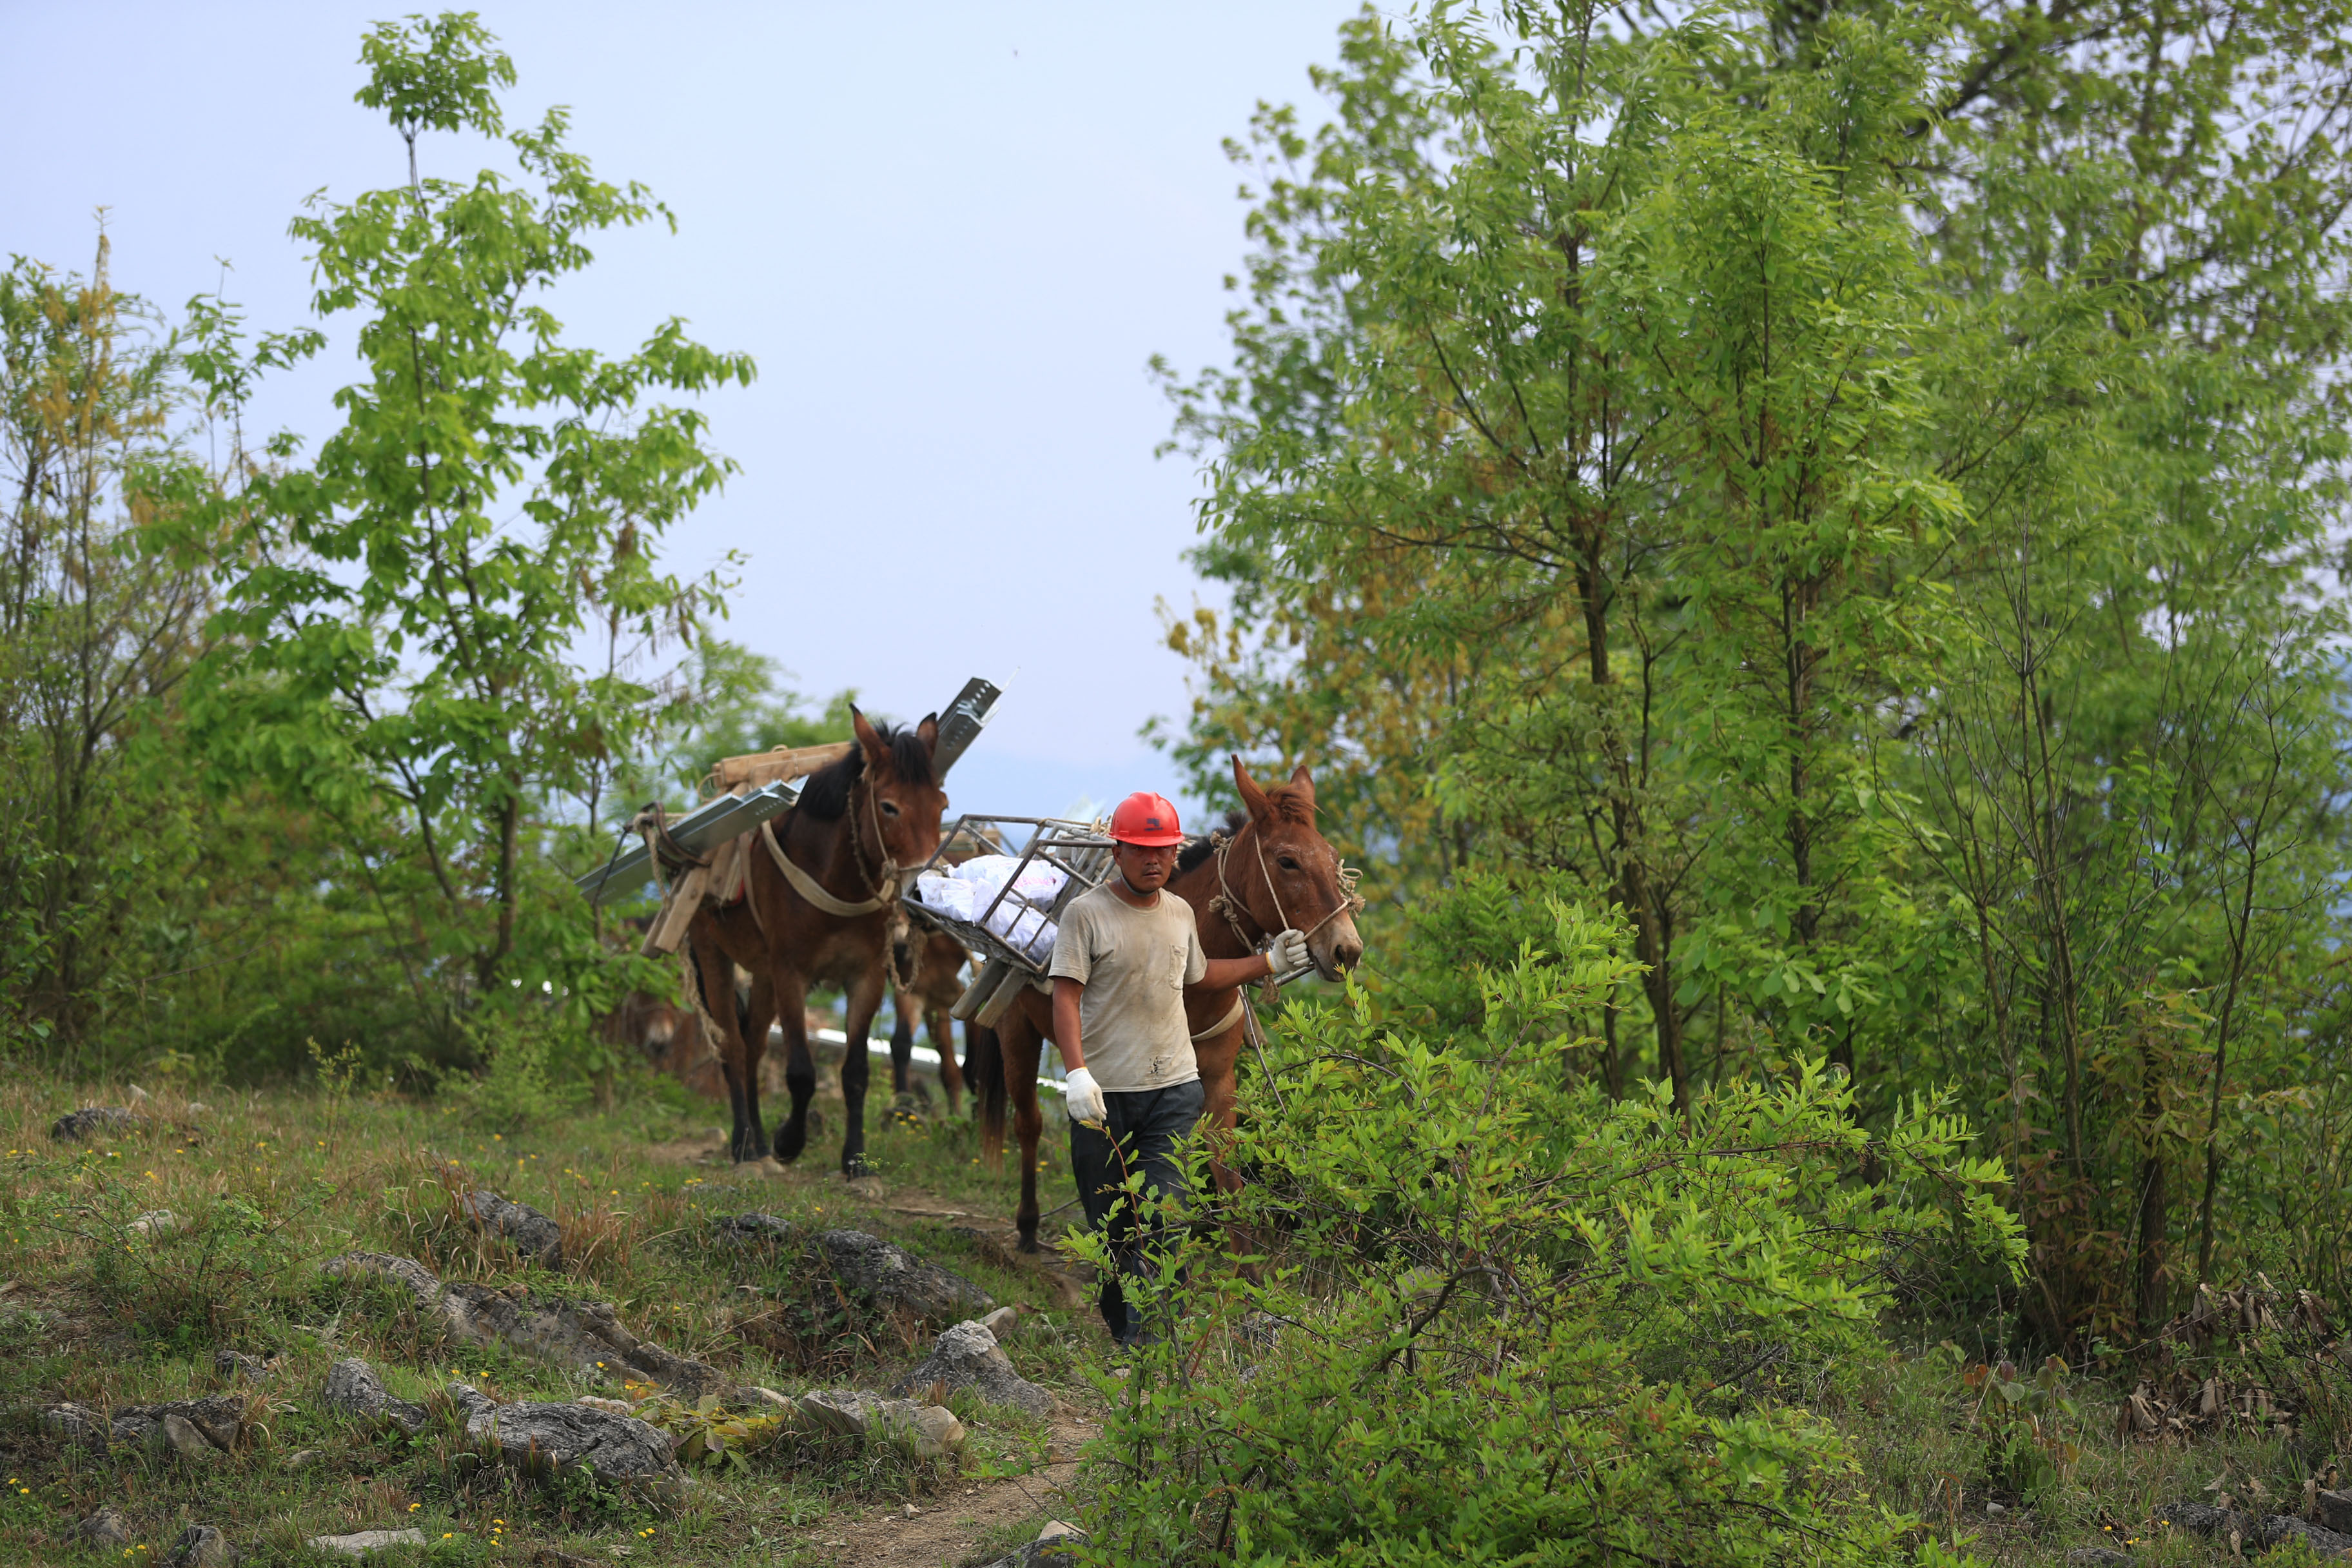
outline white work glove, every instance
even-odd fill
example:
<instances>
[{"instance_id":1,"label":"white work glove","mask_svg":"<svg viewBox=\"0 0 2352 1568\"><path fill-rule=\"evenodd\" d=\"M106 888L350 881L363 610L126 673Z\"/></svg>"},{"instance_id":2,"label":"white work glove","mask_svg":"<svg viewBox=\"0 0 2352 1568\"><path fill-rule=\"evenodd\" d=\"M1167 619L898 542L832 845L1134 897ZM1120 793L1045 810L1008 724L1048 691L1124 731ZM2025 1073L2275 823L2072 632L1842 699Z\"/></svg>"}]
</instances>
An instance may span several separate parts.
<instances>
[{"instance_id":1,"label":"white work glove","mask_svg":"<svg viewBox=\"0 0 2352 1568\"><path fill-rule=\"evenodd\" d=\"M1070 1069L1066 1074L1065 1087L1065 1108L1069 1120L1077 1123L1099 1125L1105 1121L1107 1111L1104 1094L1090 1071L1082 1067Z\"/></svg>"},{"instance_id":2,"label":"white work glove","mask_svg":"<svg viewBox=\"0 0 2352 1568\"><path fill-rule=\"evenodd\" d=\"M1273 975L1285 976L1310 967L1312 962L1307 936L1298 930L1289 929L1282 931L1275 938L1269 952Z\"/></svg>"}]
</instances>

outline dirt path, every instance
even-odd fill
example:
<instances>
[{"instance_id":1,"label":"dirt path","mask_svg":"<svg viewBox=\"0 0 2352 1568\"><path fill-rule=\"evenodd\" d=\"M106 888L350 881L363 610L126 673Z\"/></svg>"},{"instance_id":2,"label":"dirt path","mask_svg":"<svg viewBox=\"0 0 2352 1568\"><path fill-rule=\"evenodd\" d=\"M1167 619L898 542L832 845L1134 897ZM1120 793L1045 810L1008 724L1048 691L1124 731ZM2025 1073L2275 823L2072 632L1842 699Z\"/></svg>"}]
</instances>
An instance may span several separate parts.
<instances>
[{"instance_id":1,"label":"dirt path","mask_svg":"<svg viewBox=\"0 0 2352 1568\"><path fill-rule=\"evenodd\" d=\"M1053 1462L1037 1473L995 1480L970 1480L923 1506L877 1507L836 1516L804 1542L811 1549L830 1550L832 1563L896 1568L953 1568L990 1530L1046 1513L1059 1513L1075 1502L1067 1491L1079 1468L1071 1456L1097 1432L1089 1422L1065 1415L1053 1423Z\"/></svg>"}]
</instances>

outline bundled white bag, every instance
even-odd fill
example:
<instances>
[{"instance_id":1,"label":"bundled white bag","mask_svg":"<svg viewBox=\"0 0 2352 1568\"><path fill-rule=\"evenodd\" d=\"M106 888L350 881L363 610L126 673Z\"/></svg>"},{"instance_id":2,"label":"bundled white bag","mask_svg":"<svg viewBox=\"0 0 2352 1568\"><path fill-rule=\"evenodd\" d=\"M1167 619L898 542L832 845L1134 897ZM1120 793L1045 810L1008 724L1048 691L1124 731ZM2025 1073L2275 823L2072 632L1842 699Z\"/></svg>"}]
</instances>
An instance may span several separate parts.
<instances>
[{"instance_id":1,"label":"bundled white bag","mask_svg":"<svg viewBox=\"0 0 2352 1568\"><path fill-rule=\"evenodd\" d=\"M954 919L969 921L975 918L974 889L972 885L951 877L934 873L925 873L917 879L916 897L924 906Z\"/></svg>"},{"instance_id":2,"label":"bundled white bag","mask_svg":"<svg viewBox=\"0 0 2352 1568\"><path fill-rule=\"evenodd\" d=\"M1006 940L1009 945L1034 963L1049 959L1057 932L1056 924L1047 919L1044 911L1028 905L1016 895L1008 894L986 918L986 928Z\"/></svg>"}]
</instances>

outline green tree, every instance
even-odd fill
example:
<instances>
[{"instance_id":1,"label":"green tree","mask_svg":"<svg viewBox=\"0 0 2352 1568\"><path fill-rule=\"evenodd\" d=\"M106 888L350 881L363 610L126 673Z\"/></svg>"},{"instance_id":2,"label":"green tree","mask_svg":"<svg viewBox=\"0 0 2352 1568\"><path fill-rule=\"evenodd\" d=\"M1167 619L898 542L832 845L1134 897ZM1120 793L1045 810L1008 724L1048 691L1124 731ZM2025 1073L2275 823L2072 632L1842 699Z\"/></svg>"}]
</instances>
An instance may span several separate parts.
<instances>
[{"instance_id":1,"label":"green tree","mask_svg":"<svg viewBox=\"0 0 2352 1568\"><path fill-rule=\"evenodd\" d=\"M707 418L696 406L659 401L750 381L751 361L696 344L674 318L624 358L568 344L541 296L591 262L593 237L669 216L641 186L603 183L565 142L566 111L510 131L497 96L515 70L473 15L379 25L363 42L362 104L382 111L406 145L408 183L339 203L318 197L292 231L311 247L319 319L353 316L363 377L336 395L342 421L306 463L290 436L270 441L236 495L214 510L200 545L221 564L216 657L189 710L221 778L262 781L331 820L375 897L411 934L405 963L445 1010L520 986L589 1002L604 961L585 908L567 893L543 853L563 826L552 808L598 763L631 752L658 717L661 699L650 685L577 662L585 634L619 627L643 641L689 639L720 584L665 574L655 557L660 535L723 480L732 465L706 447ZM200 364L215 402L233 408L256 376L321 351L321 326L264 338L247 353L233 313L199 306ZM518 177L425 178L423 148L432 132L471 132L511 149Z\"/></svg>"},{"instance_id":2,"label":"green tree","mask_svg":"<svg viewBox=\"0 0 2352 1568\"><path fill-rule=\"evenodd\" d=\"M0 1042L26 1035L78 1047L152 956L147 939L171 922L173 869L185 869L184 794L154 758L157 731L169 726L171 699L193 660L208 601L203 576L142 552L141 530L172 490L202 490L210 481L182 445L189 408L175 342L143 302L113 288L103 233L90 276L76 278L16 257L0 275L0 517L7 536L0 563L0 792L11 804L0 833Z\"/></svg>"},{"instance_id":3,"label":"green tree","mask_svg":"<svg viewBox=\"0 0 2352 1568\"><path fill-rule=\"evenodd\" d=\"M2160 1322L2181 1279L2184 1224L2200 1277L2254 1265L2268 1226L2315 1227L2281 1178L2294 1138L2337 1139L2293 1107L2343 1103L2296 1011L2325 995L2345 752L2331 524L2342 494L2334 293L2343 192L2318 14L2288 7L1955 15L1858 5L1770 13L1751 31L1704 13L1620 30L1598 6L1350 23L1326 86L1338 113L1310 139L1286 110L1262 110L1243 158L1257 174L1231 365L1177 384L1179 437L1207 459L1201 570L1231 588L1233 610L1171 624L1197 679L1183 759L1205 784L1226 747L1316 763L1333 834L1372 856L1400 910L1447 882L1577 888L1627 912L1649 1070L1692 1112L1705 1095L1822 1052L1852 1074L1855 1114L1878 1126L1915 1092L1950 1082L2004 1142L2034 1251L2029 1326L2053 1339ZM1631 1094L1612 1008L1601 1008L1598 1078ZM2252 213L2297 212L2297 237L2270 235Z\"/></svg>"}]
</instances>

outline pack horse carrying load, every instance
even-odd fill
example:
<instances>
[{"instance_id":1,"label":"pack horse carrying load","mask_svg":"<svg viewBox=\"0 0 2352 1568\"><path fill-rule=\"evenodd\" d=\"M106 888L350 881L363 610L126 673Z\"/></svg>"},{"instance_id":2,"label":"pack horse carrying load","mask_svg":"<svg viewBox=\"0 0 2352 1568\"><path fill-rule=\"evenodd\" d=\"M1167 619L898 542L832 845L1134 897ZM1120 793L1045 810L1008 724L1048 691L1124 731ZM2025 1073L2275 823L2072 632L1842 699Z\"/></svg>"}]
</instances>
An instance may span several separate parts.
<instances>
[{"instance_id":1,"label":"pack horse carrying load","mask_svg":"<svg viewBox=\"0 0 2352 1568\"><path fill-rule=\"evenodd\" d=\"M853 1176L864 1170L864 1105L870 1069L866 1040L890 979L892 947L906 921L898 897L908 868L928 865L939 852L945 798L940 781L993 714L1002 689L975 677L941 715L894 731L876 726L853 707L853 741L724 759L706 782L707 801L672 821L656 802L638 813L627 828L640 839L577 885L597 903L656 879L663 901L646 935L646 951L682 952L688 997L719 1057L732 1110L731 1156L740 1163L794 1160L803 1149L816 1073L805 1026L805 999L814 985L835 984L844 994L847 1043L841 1070L846 1124L841 1165ZM772 1023L783 1030L791 1113L771 1143L759 1105L759 1069ZM739 994L733 977L739 966L751 977L748 995Z\"/></svg>"}]
</instances>

